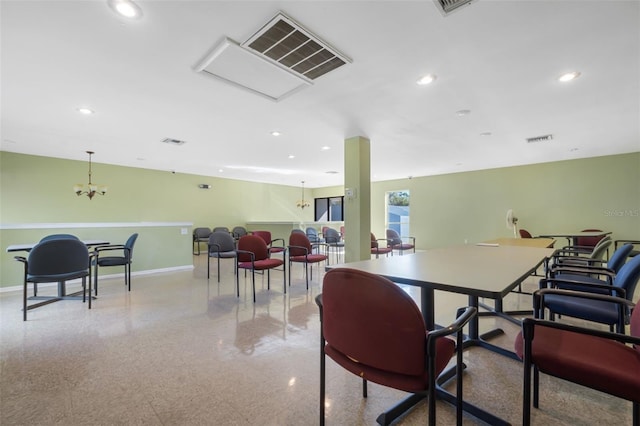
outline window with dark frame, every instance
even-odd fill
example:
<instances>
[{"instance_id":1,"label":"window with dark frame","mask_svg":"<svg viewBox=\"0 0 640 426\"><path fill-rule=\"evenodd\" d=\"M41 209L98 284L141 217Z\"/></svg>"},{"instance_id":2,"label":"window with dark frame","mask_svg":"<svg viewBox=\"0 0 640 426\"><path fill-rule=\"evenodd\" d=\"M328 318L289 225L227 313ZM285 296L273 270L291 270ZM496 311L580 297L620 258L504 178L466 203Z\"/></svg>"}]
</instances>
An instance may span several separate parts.
<instances>
[{"instance_id":1,"label":"window with dark frame","mask_svg":"<svg viewBox=\"0 0 640 426\"><path fill-rule=\"evenodd\" d=\"M335 196L333 197L314 198L314 217L316 222L321 222L344 221L344 196Z\"/></svg>"}]
</instances>

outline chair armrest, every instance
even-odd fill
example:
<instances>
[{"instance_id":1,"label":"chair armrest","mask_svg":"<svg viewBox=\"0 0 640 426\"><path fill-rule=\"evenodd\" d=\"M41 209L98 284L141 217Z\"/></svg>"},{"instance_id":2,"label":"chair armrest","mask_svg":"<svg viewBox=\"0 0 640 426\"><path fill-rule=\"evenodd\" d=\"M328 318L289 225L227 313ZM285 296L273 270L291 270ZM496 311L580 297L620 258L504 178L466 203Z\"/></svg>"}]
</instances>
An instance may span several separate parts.
<instances>
[{"instance_id":1,"label":"chair armrest","mask_svg":"<svg viewBox=\"0 0 640 426\"><path fill-rule=\"evenodd\" d=\"M603 267L591 266L571 266L553 265L549 270L550 278L554 278L554 275L563 273L572 273L588 275L594 275L605 276L608 282L612 284L615 277L615 271L608 268Z\"/></svg>"},{"instance_id":2,"label":"chair armrest","mask_svg":"<svg viewBox=\"0 0 640 426\"><path fill-rule=\"evenodd\" d=\"M251 262L253 263L255 259L255 255L254 253L250 251L237 249L236 252L239 255L237 256L236 257L236 261L239 262L240 262L240 254L249 254L251 258Z\"/></svg>"},{"instance_id":3,"label":"chair armrest","mask_svg":"<svg viewBox=\"0 0 640 426\"><path fill-rule=\"evenodd\" d=\"M600 284L585 281L573 280L569 280L558 278L540 279L540 290L547 289L557 289L557 284L560 284L571 287L573 286L577 287L598 289L605 290L610 293L616 293L620 295L620 297L625 297L626 293L625 289L611 285L606 283ZM574 290L566 290L569 291L576 291ZM582 292L579 289L578 292Z\"/></svg>"},{"instance_id":4,"label":"chair armrest","mask_svg":"<svg viewBox=\"0 0 640 426\"><path fill-rule=\"evenodd\" d=\"M428 332L427 339L427 352L429 356L435 355L435 343L438 338L451 335L457 333L461 333L463 328L473 317L477 315L477 308L469 306L465 308L459 308L457 312L457 318L448 326Z\"/></svg>"},{"instance_id":5,"label":"chair armrest","mask_svg":"<svg viewBox=\"0 0 640 426\"><path fill-rule=\"evenodd\" d=\"M297 249L304 250L305 255L306 257L309 253L309 249L308 251L307 247L299 246L289 245L291 246L287 246L287 250L288 248L289 252L291 252L291 248Z\"/></svg>"},{"instance_id":6,"label":"chair armrest","mask_svg":"<svg viewBox=\"0 0 640 426\"><path fill-rule=\"evenodd\" d=\"M626 308L629 310L634 308L635 304L623 297L620 297L595 293L584 292L569 290L547 288L543 288L535 291L533 294L533 303L534 315L538 318L539 313L543 311L545 307L544 302L545 295L560 295L570 297L594 300L613 303L620 305L622 308Z\"/></svg>"},{"instance_id":7,"label":"chair armrest","mask_svg":"<svg viewBox=\"0 0 640 426\"><path fill-rule=\"evenodd\" d=\"M21 262L26 264L27 262L27 258L23 256L14 256L14 259Z\"/></svg>"},{"instance_id":8,"label":"chair armrest","mask_svg":"<svg viewBox=\"0 0 640 426\"><path fill-rule=\"evenodd\" d=\"M523 335L527 335L534 336L533 328L540 326L571 332L588 335L601 338L618 341L622 343L640 345L640 337L638 337L590 328L586 328L559 322L550 321L536 318L525 318L522 325L523 329Z\"/></svg>"},{"instance_id":9,"label":"chair armrest","mask_svg":"<svg viewBox=\"0 0 640 426\"><path fill-rule=\"evenodd\" d=\"M284 239L280 238L278 238L276 239L271 240L269 246L273 247L275 242L281 241L280 242L283 244L276 247L285 247L285 243Z\"/></svg>"},{"instance_id":10,"label":"chair armrest","mask_svg":"<svg viewBox=\"0 0 640 426\"><path fill-rule=\"evenodd\" d=\"M98 252L110 250L120 250L127 249L127 247L123 245L102 245L100 246L96 246L93 251Z\"/></svg>"}]
</instances>

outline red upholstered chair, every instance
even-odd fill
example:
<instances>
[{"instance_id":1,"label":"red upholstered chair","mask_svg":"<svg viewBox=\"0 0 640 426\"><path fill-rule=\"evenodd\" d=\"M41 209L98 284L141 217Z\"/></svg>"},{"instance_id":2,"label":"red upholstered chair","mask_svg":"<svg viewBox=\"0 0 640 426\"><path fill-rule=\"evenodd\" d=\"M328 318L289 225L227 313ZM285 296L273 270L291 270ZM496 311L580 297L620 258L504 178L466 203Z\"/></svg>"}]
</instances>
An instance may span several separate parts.
<instances>
[{"instance_id":1,"label":"red upholstered chair","mask_svg":"<svg viewBox=\"0 0 640 426\"><path fill-rule=\"evenodd\" d=\"M523 419L522 425L526 426L530 425L531 403L531 371L533 366L533 407L539 408L539 371L547 374L633 402L633 425L640 425L640 308L635 308L632 314L630 324L630 335L608 332L538 319L527 318L523 322L521 333L516 337L515 345L516 353L524 360ZM598 299L619 303L622 309L634 304L625 299L604 295L594 295L589 296ZM545 295L535 292L533 305L538 307L545 302L540 299Z\"/></svg>"},{"instance_id":2,"label":"red upholstered chair","mask_svg":"<svg viewBox=\"0 0 640 426\"><path fill-rule=\"evenodd\" d=\"M589 247L594 248L597 244L605 236L592 237L588 237L585 236L581 237L577 237L575 241L575 245L585 247ZM598 229L584 229L580 232L602 232L602 230Z\"/></svg>"},{"instance_id":3,"label":"red upholstered chair","mask_svg":"<svg viewBox=\"0 0 640 426\"><path fill-rule=\"evenodd\" d=\"M393 249L386 244L381 247L379 243L381 241L388 241L385 239L376 239L375 235L371 232L371 255L375 254L378 259L380 254L385 254L388 258L388 254L393 252Z\"/></svg>"},{"instance_id":4,"label":"red upholstered chair","mask_svg":"<svg viewBox=\"0 0 640 426\"><path fill-rule=\"evenodd\" d=\"M326 253L326 244L322 243L315 243L312 245L309 239L304 232L292 232L289 238L289 244L288 248L289 256L289 285L291 285L291 262L304 263L305 267L306 284L306 288L309 289L309 265L327 260L327 255L320 253L314 253L314 248L319 249L322 247L324 248L324 253ZM312 273L313 267L311 267L311 279L312 277Z\"/></svg>"},{"instance_id":5,"label":"red upholstered chair","mask_svg":"<svg viewBox=\"0 0 640 426\"><path fill-rule=\"evenodd\" d=\"M322 293L315 298L320 310L321 330L320 397L320 424L324 426L326 355L348 371L363 379L363 397L367 398L367 382L371 381L392 388L423 395L429 399L429 424L435 425L435 380L456 353L456 341L444 336L456 334L458 348L462 348L462 328L476 313L476 308L468 307L451 326L434 331L427 330L422 314L412 298L393 282L377 275L347 268L336 268L325 274ZM458 425L462 423L462 349L457 351L457 415Z\"/></svg>"},{"instance_id":6,"label":"red upholstered chair","mask_svg":"<svg viewBox=\"0 0 640 426\"><path fill-rule=\"evenodd\" d=\"M526 230L524 229L520 229L519 232L521 238L532 238L532 234Z\"/></svg>"},{"instance_id":7,"label":"red upholstered chair","mask_svg":"<svg viewBox=\"0 0 640 426\"><path fill-rule=\"evenodd\" d=\"M285 249L285 242L283 238L272 239L271 231L262 231L252 231L252 235L258 236L262 238L266 244L269 250L270 254L284 253ZM275 245L273 244L278 242L281 244Z\"/></svg>"},{"instance_id":8,"label":"red upholstered chair","mask_svg":"<svg viewBox=\"0 0 640 426\"><path fill-rule=\"evenodd\" d=\"M283 259L275 258L270 258L270 253L263 238L255 235L247 235L242 237L238 240L238 244L236 262L236 267L238 273L240 269L251 270L252 274L253 301L256 302L255 285L255 271L267 271L267 281L268 289L270 289L270 270L282 266L284 267L283 280L284 291L286 294L286 266ZM237 288L237 295L239 298L239 274L236 274Z\"/></svg>"}]
</instances>

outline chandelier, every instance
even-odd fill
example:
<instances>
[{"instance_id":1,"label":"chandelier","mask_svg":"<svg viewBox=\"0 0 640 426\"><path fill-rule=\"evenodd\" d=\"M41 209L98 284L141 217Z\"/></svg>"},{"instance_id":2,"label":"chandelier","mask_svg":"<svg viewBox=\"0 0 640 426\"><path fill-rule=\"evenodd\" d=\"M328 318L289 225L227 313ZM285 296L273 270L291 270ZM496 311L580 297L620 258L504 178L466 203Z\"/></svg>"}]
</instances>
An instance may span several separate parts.
<instances>
[{"instance_id":1,"label":"chandelier","mask_svg":"<svg viewBox=\"0 0 640 426\"><path fill-rule=\"evenodd\" d=\"M297 201L296 206L304 210L305 207L310 207L310 203L304 199L304 181L301 181L302 185L302 197L301 199Z\"/></svg>"},{"instance_id":2,"label":"chandelier","mask_svg":"<svg viewBox=\"0 0 640 426\"><path fill-rule=\"evenodd\" d=\"M79 184L74 185L73 189L77 196L83 195L87 195L91 199L96 193L101 195L105 195L107 191L107 186L103 185L97 185L92 183L91 178L92 174L91 167L91 156L95 153L92 151L86 151L89 155L89 170L88 174L89 178L89 181L87 185Z\"/></svg>"}]
</instances>

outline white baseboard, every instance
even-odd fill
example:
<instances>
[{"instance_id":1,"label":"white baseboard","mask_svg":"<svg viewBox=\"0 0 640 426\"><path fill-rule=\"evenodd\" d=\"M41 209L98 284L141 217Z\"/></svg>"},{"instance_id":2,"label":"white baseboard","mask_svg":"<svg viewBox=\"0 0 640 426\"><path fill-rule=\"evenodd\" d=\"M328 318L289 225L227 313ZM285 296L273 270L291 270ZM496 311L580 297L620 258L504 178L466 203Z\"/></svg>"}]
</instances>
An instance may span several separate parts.
<instances>
[{"instance_id":1,"label":"white baseboard","mask_svg":"<svg viewBox=\"0 0 640 426\"><path fill-rule=\"evenodd\" d=\"M183 265L185 266L180 266L150 270L132 272L132 277L139 276L156 274L189 270L194 270L194 265ZM0 287L0 293L15 291L22 291L23 287L22 285L16 286ZM125 273L121 273L117 274L100 275L100 280L107 279L117 279L115 278L123 279ZM43 283L39 284L39 288L55 287L58 283ZM81 279L77 279L66 282L72 284L76 283L81 284Z\"/></svg>"}]
</instances>

